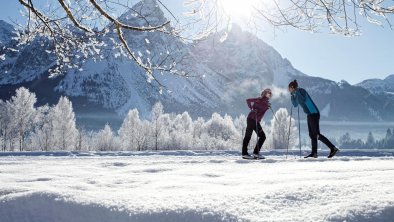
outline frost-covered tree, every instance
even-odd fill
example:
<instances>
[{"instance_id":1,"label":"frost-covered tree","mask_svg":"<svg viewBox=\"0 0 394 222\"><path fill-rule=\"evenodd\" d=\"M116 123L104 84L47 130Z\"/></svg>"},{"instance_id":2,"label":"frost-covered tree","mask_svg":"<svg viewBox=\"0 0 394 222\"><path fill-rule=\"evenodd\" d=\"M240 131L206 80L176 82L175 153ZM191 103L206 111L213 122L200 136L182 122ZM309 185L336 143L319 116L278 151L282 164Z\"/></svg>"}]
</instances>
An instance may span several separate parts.
<instances>
[{"instance_id":1,"label":"frost-covered tree","mask_svg":"<svg viewBox=\"0 0 394 222\"><path fill-rule=\"evenodd\" d=\"M20 151L23 151L24 147L24 141L27 133L33 128L36 118L36 109L34 106L37 100L35 94L30 92L27 88L22 87L16 90L16 95L12 97L10 101L6 102L8 107L11 121L11 125L13 129L14 129L18 136L19 146Z\"/></svg>"},{"instance_id":2,"label":"frost-covered tree","mask_svg":"<svg viewBox=\"0 0 394 222\"><path fill-rule=\"evenodd\" d=\"M394 133L393 132L389 127L386 132L386 135L384 139L382 140L384 140L383 144L383 148L390 149L394 149Z\"/></svg>"},{"instance_id":3,"label":"frost-covered tree","mask_svg":"<svg viewBox=\"0 0 394 222\"><path fill-rule=\"evenodd\" d=\"M82 146L82 150L90 151L94 151L97 150L96 145L96 139L97 133L93 131L88 131L82 130L82 135L83 139Z\"/></svg>"},{"instance_id":4,"label":"frost-covered tree","mask_svg":"<svg viewBox=\"0 0 394 222\"><path fill-rule=\"evenodd\" d=\"M277 110L275 114L276 118L272 118L271 122L272 144L274 149L287 149L288 146L290 150L292 148L293 148L297 142L297 127L295 127L295 119L291 118L286 108L281 108ZM290 127L290 136L289 133L289 125ZM290 117L291 119L291 127L290 124Z\"/></svg>"},{"instance_id":5,"label":"frost-covered tree","mask_svg":"<svg viewBox=\"0 0 394 222\"><path fill-rule=\"evenodd\" d=\"M227 115L223 117L218 113L214 113L211 118L204 124L204 132L201 137L202 142L202 146L208 149L231 149L234 145L234 143L239 144L239 140L236 138L239 138L239 133L235 127L231 116Z\"/></svg>"},{"instance_id":6,"label":"frost-covered tree","mask_svg":"<svg viewBox=\"0 0 394 222\"><path fill-rule=\"evenodd\" d=\"M49 116L52 122L53 136L55 143L56 148L63 150L71 150L75 149L77 136L78 136L78 132L76 126L75 114L74 113L71 101L66 97L62 96L59 101L51 110Z\"/></svg>"},{"instance_id":7,"label":"frost-covered tree","mask_svg":"<svg viewBox=\"0 0 394 222\"><path fill-rule=\"evenodd\" d=\"M237 131L232 120L231 116L227 115L226 114L223 118L220 114L217 113L213 113L211 118L206 122L205 127L206 131L208 135L215 138L219 138L225 140L234 139L237 135Z\"/></svg>"},{"instance_id":8,"label":"frost-covered tree","mask_svg":"<svg viewBox=\"0 0 394 222\"><path fill-rule=\"evenodd\" d=\"M10 111L8 106L7 103L1 100L0 101L0 114L1 112L0 119L0 137L2 144L2 150L5 151L6 151L7 140L9 139L11 127Z\"/></svg>"},{"instance_id":9,"label":"frost-covered tree","mask_svg":"<svg viewBox=\"0 0 394 222\"><path fill-rule=\"evenodd\" d=\"M83 150L87 147L87 143L89 142L87 138L88 137L88 133L83 125L77 128L78 136L77 134L76 145L76 150L79 151ZM88 150L87 148L86 150Z\"/></svg>"},{"instance_id":10,"label":"frost-covered tree","mask_svg":"<svg viewBox=\"0 0 394 222\"><path fill-rule=\"evenodd\" d=\"M345 134L340 137L339 142L341 145L341 147L346 147L349 143L350 145L351 139L350 134L347 132Z\"/></svg>"},{"instance_id":11,"label":"frost-covered tree","mask_svg":"<svg viewBox=\"0 0 394 222\"><path fill-rule=\"evenodd\" d=\"M243 141L243 137L245 134L247 123L247 117L243 114L241 114L241 115L235 118L234 121L234 125L239 133L240 136L239 141Z\"/></svg>"},{"instance_id":12,"label":"frost-covered tree","mask_svg":"<svg viewBox=\"0 0 394 222\"><path fill-rule=\"evenodd\" d=\"M149 122L141 120L139 116L139 113L137 109L134 109L129 111L120 128L118 132L122 145L123 149L128 150L135 150L140 151L146 148L149 136Z\"/></svg>"},{"instance_id":13,"label":"frost-covered tree","mask_svg":"<svg viewBox=\"0 0 394 222\"><path fill-rule=\"evenodd\" d=\"M205 1L197 0L188 0L188 4L203 4L203 7L194 11L194 13L201 13L201 11L214 11L216 16L209 19L213 23L221 23L231 16L231 12L226 11L227 6L248 8L250 15L250 22L257 24L260 22L267 23L275 29L277 28L288 27L310 32L319 32L327 30L331 33L336 33L347 36L359 35L361 30L360 21L364 20L370 23L380 26L386 25L392 29L392 23L394 11L394 5L392 1L388 0L360 0L344 1L324 0L315 1L301 0L295 1L291 0L273 1L227 1L209 0Z\"/></svg>"},{"instance_id":14,"label":"frost-covered tree","mask_svg":"<svg viewBox=\"0 0 394 222\"><path fill-rule=\"evenodd\" d=\"M163 109L163 105L159 102L155 104L152 109L151 114L152 131L154 142L154 146L155 150L158 150L159 142L163 129L165 125L161 124L161 123L160 119L164 112Z\"/></svg>"},{"instance_id":15,"label":"frost-covered tree","mask_svg":"<svg viewBox=\"0 0 394 222\"><path fill-rule=\"evenodd\" d=\"M370 133L369 131L367 139L365 144L366 148L374 148L375 144L375 139L371 131Z\"/></svg>"},{"instance_id":16,"label":"frost-covered tree","mask_svg":"<svg viewBox=\"0 0 394 222\"><path fill-rule=\"evenodd\" d=\"M107 123L104 128L97 133L96 138L96 143L95 145L97 150L102 151L114 151L116 148L114 136L111 128Z\"/></svg>"},{"instance_id":17,"label":"frost-covered tree","mask_svg":"<svg viewBox=\"0 0 394 222\"><path fill-rule=\"evenodd\" d=\"M45 105L46 106L39 107L37 110L37 124L35 129L31 136L31 142L30 146L34 147L43 151L48 151L54 147L55 145L54 131L53 130L52 116L50 115L51 109L49 106Z\"/></svg>"},{"instance_id":18,"label":"frost-covered tree","mask_svg":"<svg viewBox=\"0 0 394 222\"><path fill-rule=\"evenodd\" d=\"M386 132L386 137L385 135L386 140L392 139L390 138L394 135L393 134L390 128L388 128Z\"/></svg>"},{"instance_id":19,"label":"frost-covered tree","mask_svg":"<svg viewBox=\"0 0 394 222\"><path fill-rule=\"evenodd\" d=\"M159 143L158 145L158 149L170 149L171 143L171 134L172 134L174 130L173 126L173 122L176 115L173 113L165 113L161 114L157 121L158 127L160 131L158 139ZM155 129L156 129L153 122L151 122L151 132L153 136L152 138L156 138L155 135ZM153 148L155 148L155 144L156 140L153 140Z\"/></svg>"},{"instance_id":20,"label":"frost-covered tree","mask_svg":"<svg viewBox=\"0 0 394 222\"><path fill-rule=\"evenodd\" d=\"M168 134L170 142L169 143L169 148L172 149L185 149L191 147L193 143L193 122L190 116L187 112L183 113L175 116L172 120L169 129L168 127L169 134Z\"/></svg>"},{"instance_id":21,"label":"frost-covered tree","mask_svg":"<svg viewBox=\"0 0 394 222\"><path fill-rule=\"evenodd\" d=\"M118 131L118 134L122 143L122 145L123 149L128 150L136 150L135 145L136 147L136 137L137 133L140 129L141 122L139 117L139 113L137 109L134 109L129 111L120 128Z\"/></svg>"},{"instance_id":22,"label":"frost-covered tree","mask_svg":"<svg viewBox=\"0 0 394 222\"><path fill-rule=\"evenodd\" d=\"M357 149L359 149L364 147L367 145L360 139L352 139L349 133L347 131L345 134L340 137L339 142L340 143L342 148Z\"/></svg>"},{"instance_id":23,"label":"frost-covered tree","mask_svg":"<svg viewBox=\"0 0 394 222\"><path fill-rule=\"evenodd\" d=\"M193 122L193 148L201 148L200 144L201 140L201 137L203 133L205 121L204 118L200 117Z\"/></svg>"}]
</instances>

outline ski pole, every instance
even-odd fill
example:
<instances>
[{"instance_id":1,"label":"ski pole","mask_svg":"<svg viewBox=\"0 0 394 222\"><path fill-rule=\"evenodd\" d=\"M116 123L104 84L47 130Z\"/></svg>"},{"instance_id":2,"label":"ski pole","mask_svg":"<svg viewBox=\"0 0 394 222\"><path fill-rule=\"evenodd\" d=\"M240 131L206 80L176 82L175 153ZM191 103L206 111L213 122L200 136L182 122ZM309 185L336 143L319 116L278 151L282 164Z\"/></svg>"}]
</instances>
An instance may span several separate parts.
<instances>
[{"instance_id":1,"label":"ski pole","mask_svg":"<svg viewBox=\"0 0 394 222\"><path fill-rule=\"evenodd\" d=\"M300 123L300 118L299 105L298 107L298 122L299 136L299 142L300 156L301 159L301 146L302 148L301 143L301 138Z\"/></svg>"},{"instance_id":2,"label":"ski pole","mask_svg":"<svg viewBox=\"0 0 394 222\"><path fill-rule=\"evenodd\" d=\"M256 135L257 139L255 148L259 147L258 146L259 137L258 130L258 125L257 114L257 110L256 112L256 117L255 115L256 125Z\"/></svg>"},{"instance_id":3,"label":"ski pole","mask_svg":"<svg viewBox=\"0 0 394 222\"><path fill-rule=\"evenodd\" d=\"M272 112L274 117L277 122L278 122L278 120L272 108L270 107L269 107L271 111Z\"/></svg>"},{"instance_id":4,"label":"ski pole","mask_svg":"<svg viewBox=\"0 0 394 222\"><path fill-rule=\"evenodd\" d=\"M293 108L291 105L290 119L289 124L288 137L287 150L286 155L286 159L287 159L289 147L290 139L290 131L291 127L292 113L292 108Z\"/></svg>"}]
</instances>

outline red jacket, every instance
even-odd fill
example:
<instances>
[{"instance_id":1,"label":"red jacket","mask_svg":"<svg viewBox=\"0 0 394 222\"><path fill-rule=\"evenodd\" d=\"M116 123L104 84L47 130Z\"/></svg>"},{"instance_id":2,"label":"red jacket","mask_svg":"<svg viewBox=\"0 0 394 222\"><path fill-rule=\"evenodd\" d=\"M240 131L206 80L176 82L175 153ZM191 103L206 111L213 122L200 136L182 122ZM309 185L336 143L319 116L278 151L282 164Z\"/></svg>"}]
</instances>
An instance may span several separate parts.
<instances>
[{"instance_id":1,"label":"red jacket","mask_svg":"<svg viewBox=\"0 0 394 222\"><path fill-rule=\"evenodd\" d=\"M259 123L263 117L265 113L269 108L269 102L268 98L264 97L264 98L259 97L261 98L251 98L246 100L248 106L251 110L251 111L248 116L249 120L250 119L256 120L256 116ZM254 110L258 112L256 112L252 111Z\"/></svg>"}]
</instances>

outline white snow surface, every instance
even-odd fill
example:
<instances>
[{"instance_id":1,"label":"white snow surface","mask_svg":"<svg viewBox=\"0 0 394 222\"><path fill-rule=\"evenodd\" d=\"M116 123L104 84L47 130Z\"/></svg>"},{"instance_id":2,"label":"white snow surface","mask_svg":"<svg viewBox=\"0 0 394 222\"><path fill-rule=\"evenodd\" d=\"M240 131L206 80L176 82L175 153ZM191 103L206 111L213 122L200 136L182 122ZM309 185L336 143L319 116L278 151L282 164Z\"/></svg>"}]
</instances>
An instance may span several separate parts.
<instances>
[{"instance_id":1,"label":"white snow surface","mask_svg":"<svg viewBox=\"0 0 394 222\"><path fill-rule=\"evenodd\" d=\"M317 160L307 160L294 156L298 152L293 150L286 161L284 153L278 152L266 152L268 160L241 160L238 152L230 151L169 151L157 152L76 153L72 152L36 153L0 153L0 222L38 221L43 222L70 221L98 222L111 221L280 221L392 221L394 217L394 162L393 151L382 152L342 151L340 156L330 160L325 157L323 152Z\"/></svg>"}]
</instances>

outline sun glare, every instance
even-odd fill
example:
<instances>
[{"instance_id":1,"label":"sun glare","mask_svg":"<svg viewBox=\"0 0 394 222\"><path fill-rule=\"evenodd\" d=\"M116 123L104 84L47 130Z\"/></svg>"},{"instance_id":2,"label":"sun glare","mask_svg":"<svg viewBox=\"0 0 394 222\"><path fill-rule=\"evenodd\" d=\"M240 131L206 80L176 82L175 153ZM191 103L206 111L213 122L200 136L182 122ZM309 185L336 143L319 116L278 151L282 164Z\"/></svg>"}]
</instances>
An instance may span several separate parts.
<instances>
[{"instance_id":1,"label":"sun glare","mask_svg":"<svg viewBox=\"0 0 394 222\"><path fill-rule=\"evenodd\" d=\"M227 14L231 17L245 17L250 15L254 9L255 6L256 8L260 0L220 0L219 3L225 12Z\"/></svg>"}]
</instances>

